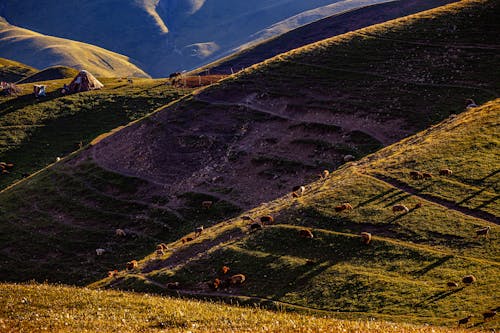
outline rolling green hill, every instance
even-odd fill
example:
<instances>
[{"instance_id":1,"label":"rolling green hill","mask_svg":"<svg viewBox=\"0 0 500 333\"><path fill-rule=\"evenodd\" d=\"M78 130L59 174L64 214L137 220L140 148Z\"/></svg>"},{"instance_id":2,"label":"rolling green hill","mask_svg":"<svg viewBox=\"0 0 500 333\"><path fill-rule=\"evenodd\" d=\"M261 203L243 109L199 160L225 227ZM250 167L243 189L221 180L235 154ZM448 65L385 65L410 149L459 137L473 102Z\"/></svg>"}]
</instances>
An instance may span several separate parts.
<instances>
[{"instance_id":1,"label":"rolling green hill","mask_svg":"<svg viewBox=\"0 0 500 333\"><path fill-rule=\"evenodd\" d=\"M32 84L19 84L23 92L18 96L0 96L0 161L14 162L15 166L8 174L0 174L0 188L4 188L25 175L30 174L54 162L57 157L63 157L87 144L97 136L118 126L122 126L147 114L159 107L180 97L191 90L164 85L165 80L135 79L132 84L123 79L102 79L105 87L101 90L62 96L60 90L64 83L69 84L72 79L55 80L39 82L40 79L51 78L61 75L73 77L73 69L57 67L42 71L24 79L29 82L36 81L47 85L47 96L35 99L32 93Z\"/></svg>"},{"instance_id":2,"label":"rolling green hill","mask_svg":"<svg viewBox=\"0 0 500 333\"><path fill-rule=\"evenodd\" d=\"M2 58L0 58L0 81L15 82L25 77L33 74L37 72L37 70L29 66L22 64L18 62Z\"/></svg>"},{"instance_id":3,"label":"rolling green hill","mask_svg":"<svg viewBox=\"0 0 500 333\"><path fill-rule=\"evenodd\" d=\"M63 66L53 66L55 67L50 67L28 76L17 82L19 84L27 83L31 83L43 81L55 80L69 78L74 78L79 72L75 69Z\"/></svg>"},{"instance_id":4,"label":"rolling green hill","mask_svg":"<svg viewBox=\"0 0 500 333\"><path fill-rule=\"evenodd\" d=\"M84 289L45 285L26 285L0 284L2 295L0 302L0 330L39 332L47 329L53 332L155 332L159 331L182 332L254 332L354 332L366 331L384 333L398 332L417 333L477 332L476 330L452 329L441 327L418 326L371 320L359 320L353 321L333 319L324 315L310 316L284 312L273 312L251 307L246 308L206 302L182 300L162 297L121 292L107 292Z\"/></svg>"},{"instance_id":5,"label":"rolling green hill","mask_svg":"<svg viewBox=\"0 0 500 333\"><path fill-rule=\"evenodd\" d=\"M201 72L209 70L213 73L221 73L228 74L261 62L280 54L306 45L315 42L351 31L356 30L372 25L440 6L453 2L445 0L431 1L400 0L361 6L351 6L354 2L341 2L330 6L338 6L339 10L334 15L318 20L252 46L241 46L236 53L218 60L197 70Z\"/></svg>"},{"instance_id":6,"label":"rolling green hill","mask_svg":"<svg viewBox=\"0 0 500 333\"><path fill-rule=\"evenodd\" d=\"M499 245L497 173L499 94L498 37L498 0L468 0L315 43L265 61L208 88L197 91L128 126L92 141L91 145L0 193L1 280L26 281L30 278L76 284L170 293L168 283L179 282L175 294L193 297L245 298L349 316L388 317L392 320L456 325L456 319L475 314L470 327L498 328L498 319L483 324L481 313L498 306ZM244 286L210 290L207 284L219 275L222 265L247 276ZM249 232L249 223L242 214L256 218L270 213L276 222L257 232ZM409 171L431 172L432 179L410 180ZM305 195L293 200L290 192L295 185L306 185ZM474 98L482 107L465 111L464 98ZM363 245L358 233L368 231L374 236L370 245ZM301 228L310 228L315 237L307 240L297 236ZM408 214L393 213L392 206L402 203L410 208ZM475 238L477 229L491 227L490 238ZM158 243L169 243L169 250L158 256L153 251ZM139 268L123 272L126 261L139 259ZM474 274L478 280L470 286L460 282L466 274ZM336 213L336 206L348 201L354 210ZM112 269L121 269L116 278L101 279ZM200 237L193 237L193 227L206 226ZM443 167L454 170L451 176L438 175ZM324 168L333 172L325 179L317 179ZM125 229L126 237L116 236L116 228ZM448 289L446 282L458 282L458 288ZM208 199L214 203L207 209L201 204ZM103 256L96 255L96 249L105 249Z\"/></svg>"},{"instance_id":7,"label":"rolling green hill","mask_svg":"<svg viewBox=\"0 0 500 333\"><path fill-rule=\"evenodd\" d=\"M10 24L0 16L0 56L10 59L13 59L37 68L44 68L61 65L78 69L85 69L100 77L122 77L126 76L137 77L150 77L145 72L135 65L131 59L123 55L106 50L96 46L67 39L59 38L41 34L30 30L21 28Z\"/></svg>"}]
</instances>

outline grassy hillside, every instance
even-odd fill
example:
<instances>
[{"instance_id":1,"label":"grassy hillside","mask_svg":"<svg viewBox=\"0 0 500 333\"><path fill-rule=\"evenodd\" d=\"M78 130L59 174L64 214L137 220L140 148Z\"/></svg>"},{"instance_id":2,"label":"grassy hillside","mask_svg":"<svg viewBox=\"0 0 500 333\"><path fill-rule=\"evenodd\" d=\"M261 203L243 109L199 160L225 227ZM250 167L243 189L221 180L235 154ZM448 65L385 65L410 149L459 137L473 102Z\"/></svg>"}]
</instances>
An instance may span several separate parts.
<instances>
[{"instance_id":1,"label":"grassy hillside","mask_svg":"<svg viewBox=\"0 0 500 333\"><path fill-rule=\"evenodd\" d=\"M54 162L57 157L62 157L84 146L97 136L112 129L144 116L159 107L188 93L190 89L176 88L164 84L165 80L135 79L132 84L123 79L102 79L106 87L101 90L64 96L59 93L64 83L69 84L72 79L45 81L48 96L35 99L32 93L32 84L19 84L23 92L18 96L0 96L0 160L16 164L10 173L0 175L0 189L21 178L26 173L30 174ZM29 81L59 74L67 75L75 70L62 68L51 68L24 79Z\"/></svg>"},{"instance_id":2,"label":"grassy hillside","mask_svg":"<svg viewBox=\"0 0 500 333\"><path fill-rule=\"evenodd\" d=\"M146 291L151 290L168 292L167 283L178 282L181 295L233 296L247 296L315 309L345 313L391 315L393 319L401 316L407 321L454 324L455 320L470 313L478 316L473 322L475 327L498 327L499 320L483 323L481 313L497 307L497 296L500 291L496 276L500 273L499 210L497 163L492 163L498 151L497 119L500 115L500 99L479 108L468 111L353 164L347 165L324 179L308 185L304 196L294 200L289 195L246 212L255 219L266 214L274 215L276 222L260 231L249 232L249 222L239 218L228 220L208 230L191 244L171 243L169 252L159 258L153 253L139 262L139 269L131 272L122 271L117 277L105 279L93 285ZM218 270L225 265L231 268L231 273L244 273L248 280L242 287L222 288L214 293L208 286L209 281L224 275ZM414 169L434 172L434 179L410 182L409 171ZM398 203L411 208L408 214L394 214L390 208ZM486 226L492 228L489 238L476 238L475 231ZM353 211L339 213L333 208L344 202L352 203ZM410 185L394 186L383 177L387 173ZM363 231L372 233L373 239L369 245L362 244L359 233ZM314 235L313 239L299 238L298 230L308 227ZM463 284L460 279L469 274L475 275L478 281L470 286ZM447 166L454 170L453 177L439 176L437 170ZM459 282L459 288L447 288L446 282ZM422 203L424 207L414 208L417 203ZM464 212L457 207L468 206ZM483 216L482 212L487 212L492 216ZM446 194L445 204L440 200Z\"/></svg>"},{"instance_id":3,"label":"grassy hillside","mask_svg":"<svg viewBox=\"0 0 500 333\"><path fill-rule=\"evenodd\" d=\"M59 38L41 34L30 30L21 28L10 24L0 16L0 56L21 62L37 68L45 68L53 66L61 65L79 69L85 69L100 77L121 77L125 76L138 77L150 77L145 72L135 65L131 59L123 55L106 50L96 46L67 39Z\"/></svg>"},{"instance_id":4,"label":"grassy hillside","mask_svg":"<svg viewBox=\"0 0 500 333\"><path fill-rule=\"evenodd\" d=\"M243 308L215 303L181 300L161 297L120 292L106 292L47 285L24 285L2 284L0 288L3 296L0 300L0 329L7 330L37 332L47 330L54 332L153 332L160 330L171 332L233 332L317 332L326 331L334 333L339 332L378 332L419 333L476 332L475 330L455 329L411 325L369 320L350 321L333 319L326 316L311 316L282 312L277 313L254 308Z\"/></svg>"},{"instance_id":5,"label":"grassy hillside","mask_svg":"<svg viewBox=\"0 0 500 333\"><path fill-rule=\"evenodd\" d=\"M253 46L247 47L240 47L238 52L208 65L202 67L199 71L209 70L213 73L221 73L228 74L232 71L238 71L271 58L279 54L328 38L400 17L444 5L455 1L444 0L432 1L401 0L378 4L373 4L362 6L351 1L343 1L330 5L334 11L332 16L310 23Z\"/></svg>"},{"instance_id":6,"label":"grassy hillside","mask_svg":"<svg viewBox=\"0 0 500 333\"><path fill-rule=\"evenodd\" d=\"M55 67L50 67L28 76L17 82L19 84L27 83L31 83L43 81L55 80L69 78L74 78L79 72L75 69L63 66L53 66Z\"/></svg>"},{"instance_id":7,"label":"grassy hillside","mask_svg":"<svg viewBox=\"0 0 500 333\"><path fill-rule=\"evenodd\" d=\"M2 58L0 58L0 81L15 82L25 77L33 74L37 72L36 69L18 62Z\"/></svg>"},{"instance_id":8,"label":"grassy hillside","mask_svg":"<svg viewBox=\"0 0 500 333\"><path fill-rule=\"evenodd\" d=\"M496 158L499 104L498 41L498 0L469 0L312 44L267 61L162 108L157 112L110 135L95 140L82 151L0 193L1 280L25 281L31 278L85 285L106 276L107 270L121 270L117 277L97 281L94 286L170 293L168 283L179 282L179 296L246 298L350 316L379 316L404 321L456 325L456 320L470 314L476 315L469 326L498 328L498 319L483 323L481 313L497 307L499 260ZM219 275L223 264L248 277L243 286L210 290L207 283ZM272 213L276 222L260 231L250 233L243 212L253 218ZM410 170L434 173L433 179L414 181L408 178ZM290 193L294 185L307 185L305 196L292 200ZM465 112L464 98L473 98L484 107ZM474 238L477 228L491 227L491 238ZM141 258L137 270L123 272L126 261ZM391 207L403 203L411 209L407 214L393 214ZM298 238L298 231L307 226L316 236L312 239ZM371 245L361 244L359 232L373 233ZM353 211L336 213L335 206L350 201ZM157 256L154 248L161 242L169 243L169 250ZM475 274L477 281L469 286L460 282L466 274ZM194 237L193 228L202 225L207 228L200 237ZM336 170L326 179L317 180L323 169ZM440 168L453 168L453 176L439 176ZM127 237L115 236L115 228L125 229ZM458 288L448 289L446 282L459 282ZM201 204L209 199L214 204L208 209ZM104 255L96 256L97 248L106 249ZM182 236L195 238L187 243L180 240ZM356 161L345 164L351 154Z\"/></svg>"}]
</instances>

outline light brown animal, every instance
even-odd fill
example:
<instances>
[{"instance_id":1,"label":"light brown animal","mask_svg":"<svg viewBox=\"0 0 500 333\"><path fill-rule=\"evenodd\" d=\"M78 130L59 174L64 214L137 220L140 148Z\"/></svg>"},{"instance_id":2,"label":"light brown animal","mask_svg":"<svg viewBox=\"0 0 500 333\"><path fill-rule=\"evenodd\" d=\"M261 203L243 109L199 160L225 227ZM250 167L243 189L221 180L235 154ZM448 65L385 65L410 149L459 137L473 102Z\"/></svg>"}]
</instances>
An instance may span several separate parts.
<instances>
[{"instance_id":1,"label":"light brown animal","mask_svg":"<svg viewBox=\"0 0 500 333\"><path fill-rule=\"evenodd\" d=\"M246 279L245 275L241 274L237 274L232 276L231 277L229 280L230 285L234 286L235 285L240 285L244 283Z\"/></svg>"},{"instance_id":2,"label":"light brown animal","mask_svg":"<svg viewBox=\"0 0 500 333\"><path fill-rule=\"evenodd\" d=\"M210 281L209 285L212 289L217 290L221 285L222 281L220 279L216 278L211 282Z\"/></svg>"},{"instance_id":3,"label":"light brown animal","mask_svg":"<svg viewBox=\"0 0 500 333\"><path fill-rule=\"evenodd\" d=\"M137 268L138 266L138 264L136 260L132 260L132 261L126 263L126 269L129 270L133 270Z\"/></svg>"},{"instance_id":4,"label":"light brown animal","mask_svg":"<svg viewBox=\"0 0 500 333\"><path fill-rule=\"evenodd\" d=\"M445 176L451 176L453 174L452 170L448 169L441 169L439 172L440 175Z\"/></svg>"},{"instance_id":5,"label":"light brown animal","mask_svg":"<svg viewBox=\"0 0 500 333\"><path fill-rule=\"evenodd\" d=\"M361 235L360 233L362 240L362 242L367 245L370 244L372 237L371 233L365 232L361 232Z\"/></svg>"},{"instance_id":6,"label":"light brown animal","mask_svg":"<svg viewBox=\"0 0 500 333\"><path fill-rule=\"evenodd\" d=\"M400 212L408 213L409 211L408 207L402 204L396 204L398 205L394 205L392 208L393 213Z\"/></svg>"},{"instance_id":7,"label":"light brown animal","mask_svg":"<svg viewBox=\"0 0 500 333\"><path fill-rule=\"evenodd\" d=\"M310 231L312 230L306 229L303 229L299 230L299 236L303 238L307 238L310 239L314 238L314 236L312 232Z\"/></svg>"},{"instance_id":8,"label":"light brown animal","mask_svg":"<svg viewBox=\"0 0 500 333\"><path fill-rule=\"evenodd\" d=\"M330 174L329 170L323 170L322 174L320 174L320 177L323 178L327 178Z\"/></svg>"},{"instance_id":9,"label":"light brown animal","mask_svg":"<svg viewBox=\"0 0 500 333\"><path fill-rule=\"evenodd\" d=\"M108 271L108 277L116 277L118 273L118 270L114 270L112 271Z\"/></svg>"},{"instance_id":10,"label":"light brown animal","mask_svg":"<svg viewBox=\"0 0 500 333\"><path fill-rule=\"evenodd\" d=\"M227 274L229 272L230 268L227 266L223 266L222 268L222 272L223 274Z\"/></svg>"},{"instance_id":11,"label":"light brown animal","mask_svg":"<svg viewBox=\"0 0 500 333\"><path fill-rule=\"evenodd\" d=\"M351 204L349 203L344 203L340 205L335 207L335 211L337 212L341 212L347 210L352 210L353 208Z\"/></svg>"},{"instance_id":12,"label":"light brown animal","mask_svg":"<svg viewBox=\"0 0 500 333\"><path fill-rule=\"evenodd\" d=\"M116 229L115 231L115 235L119 237L124 237L126 236L126 232L122 229Z\"/></svg>"}]
</instances>

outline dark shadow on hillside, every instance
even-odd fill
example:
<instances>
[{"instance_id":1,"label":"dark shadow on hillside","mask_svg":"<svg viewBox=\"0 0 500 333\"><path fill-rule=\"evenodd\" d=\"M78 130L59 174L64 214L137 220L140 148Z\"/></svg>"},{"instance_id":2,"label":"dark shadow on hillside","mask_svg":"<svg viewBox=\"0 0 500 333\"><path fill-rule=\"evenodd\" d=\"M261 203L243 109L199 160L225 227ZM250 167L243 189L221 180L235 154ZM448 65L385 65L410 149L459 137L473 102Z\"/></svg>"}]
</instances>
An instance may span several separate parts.
<instances>
[{"instance_id":1,"label":"dark shadow on hillside","mask_svg":"<svg viewBox=\"0 0 500 333\"><path fill-rule=\"evenodd\" d=\"M360 203L359 203L357 207L361 207L378 200L382 201L382 198L392 193L394 195L391 195L384 199L384 200L388 200L386 199L391 198L399 194L404 193L401 191L399 191L393 188L372 197ZM398 193L393 193L396 192Z\"/></svg>"},{"instance_id":2,"label":"dark shadow on hillside","mask_svg":"<svg viewBox=\"0 0 500 333\"><path fill-rule=\"evenodd\" d=\"M411 273L417 277L423 276L431 270L442 265L443 264L454 257L453 255L449 255L439 259L433 263L419 270L413 272Z\"/></svg>"},{"instance_id":3,"label":"dark shadow on hillside","mask_svg":"<svg viewBox=\"0 0 500 333\"><path fill-rule=\"evenodd\" d=\"M12 100L8 100L4 102L0 103L0 116L4 116L11 113L23 108L31 105L36 104L47 102L57 98L61 97L62 95L59 90L55 90L46 94L47 96L43 97L35 98L33 94L22 95Z\"/></svg>"},{"instance_id":4,"label":"dark shadow on hillside","mask_svg":"<svg viewBox=\"0 0 500 333\"><path fill-rule=\"evenodd\" d=\"M417 307L422 305L426 303L436 302L437 301L445 298L461 291L466 287L461 287L456 289L450 290L445 290L438 292L435 294L428 297L424 300L416 304Z\"/></svg>"}]
</instances>

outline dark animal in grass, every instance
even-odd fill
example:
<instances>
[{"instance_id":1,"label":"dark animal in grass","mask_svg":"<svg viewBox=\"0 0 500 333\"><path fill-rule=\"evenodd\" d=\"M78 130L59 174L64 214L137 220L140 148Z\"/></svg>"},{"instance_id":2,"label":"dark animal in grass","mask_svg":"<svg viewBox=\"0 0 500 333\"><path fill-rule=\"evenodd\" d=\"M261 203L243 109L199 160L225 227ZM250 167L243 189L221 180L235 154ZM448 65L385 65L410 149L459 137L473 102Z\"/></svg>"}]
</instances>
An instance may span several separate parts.
<instances>
[{"instance_id":1,"label":"dark animal in grass","mask_svg":"<svg viewBox=\"0 0 500 333\"><path fill-rule=\"evenodd\" d=\"M423 205L421 202L417 202L419 203L415 204L414 209L418 209L424 206Z\"/></svg>"},{"instance_id":2,"label":"dark animal in grass","mask_svg":"<svg viewBox=\"0 0 500 333\"><path fill-rule=\"evenodd\" d=\"M245 275L241 274L237 274L230 277L232 278L229 279L229 283L231 286L240 285L244 283L246 279Z\"/></svg>"},{"instance_id":3,"label":"dark animal in grass","mask_svg":"<svg viewBox=\"0 0 500 333\"><path fill-rule=\"evenodd\" d=\"M430 173L425 172L424 174L423 172L423 178L425 179L429 179L433 178L432 174Z\"/></svg>"},{"instance_id":4,"label":"dark animal in grass","mask_svg":"<svg viewBox=\"0 0 500 333\"><path fill-rule=\"evenodd\" d=\"M352 205L349 203L344 203L340 205L335 207L335 211L338 212L346 211L351 210L353 209Z\"/></svg>"},{"instance_id":5,"label":"dark animal in grass","mask_svg":"<svg viewBox=\"0 0 500 333\"><path fill-rule=\"evenodd\" d=\"M411 178L416 180L419 179L423 179L424 177L424 176L421 172L417 171L410 171L410 176Z\"/></svg>"},{"instance_id":6,"label":"dark animal in grass","mask_svg":"<svg viewBox=\"0 0 500 333\"><path fill-rule=\"evenodd\" d=\"M365 232L361 232L361 237L363 244L367 244L366 245L370 244L372 237L371 233Z\"/></svg>"},{"instance_id":7,"label":"dark animal in grass","mask_svg":"<svg viewBox=\"0 0 500 333\"><path fill-rule=\"evenodd\" d=\"M136 260L132 260L132 261L126 263L126 269L129 270L133 270L137 268L138 266L138 264Z\"/></svg>"},{"instance_id":8,"label":"dark animal in grass","mask_svg":"<svg viewBox=\"0 0 500 333\"><path fill-rule=\"evenodd\" d=\"M310 266L311 266L317 263L313 260L309 259L307 259L305 265Z\"/></svg>"},{"instance_id":9,"label":"dark animal in grass","mask_svg":"<svg viewBox=\"0 0 500 333\"><path fill-rule=\"evenodd\" d=\"M183 244L184 244L193 240L193 238L191 237L184 237L186 238L182 238L181 240Z\"/></svg>"},{"instance_id":10,"label":"dark animal in grass","mask_svg":"<svg viewBox=\"0 0 500 333\"><path fill-rule=\"evenodd\" d=\"M196 228L195 229L195 237L197 237L201 236L202 233L204 229L203 225L201 226L200 226Z\"/></svg>"},{"instance_id":11,"label":"dark animal in grass","mask_svg":"<svg viewBox=\"0 0 500 333\"><path fill-rule=\"evenodd\" d=\"M452 281L448 282L447 283L447 287L452 288L457 288L459 287L458 283L454 282L450 282Z\"/></svg>"},{"instance_id":12,"label":"dark animal in grass","mask_svg":"<svg viewBox=\"0 0 500 333\"><path fill-rule=\"evenodd\" d=\"M477 281L476 277L473 275L468 275L464 277L463 276L462 282L468 285L469 285Z\"/></svg>"},{"instance_id":13,"label":"dark animal in grass","mask_svg":"<svg viewBox=\"0 0 500 333\"><path fill-rule=\"evenodd\" d=\"M441 169L439 172L440 175L445 176L451 176L453 174L452 170L448 169Z\"/></svg>"},{"instance_id":14,"label":"dark animal in grass","mask_svg":"<svg viewBox=\"0 0 500 333\"><path fill-rule=\"evenodd\" d=\"M253 218L247 215L246 216L242 216L241 219L247 221L252 221L253 223L254 219Z\"/></svg>"},{"instance_id":15,"label":"dark animal in grass","mask_svg":"<svg viewBox=\"0 0 500 333\"><path fill-rule=\"evenodd\" d=\"M396 204L398 205L394 205L392 208L393 213L400 212L408 213L409 211L408 207L402 204Z\"/></svg>"},{"instance_id":16,"label":"dark animal in grass","mask_svg":"<svg viewBox=\"0 0 500 333\"><path fill-rule=\"evenodd\" d=\"M202 202L202 206L204 209L208 209L207 210L211 208L213 204L213 201L204 201Z\"/></svg>"},{"instance_id":17,"label":"dark animal in grass","mask_svg":"<svg viewBox=\"0 0 500 333\"><path fill-rule=\"evenodd\" d=\"M300 230L299 231L299 236L303 238L308 238L310 239L314 238L313 234L312 234L311 230L307 229L302 229Z\"/></svg>"},{"instance_id":18,"label":"dark animal in grass","mask_svg":"<svg viewBox=\"0 0 500 333\"><path fill-rule=\"evenodd\" d=\"M476 238L483 236L487 238L489 237L489 235L491 227L489 226L487 226L487 227L476 230Z\"/></svg>"},{"instance_id":19,"label":"dark animal in grass","mask_svg":"<svg viewBox=\"0 0 500 333\"><path fill-rule=\"evenodd\" d=\"M473 316L474 315L470 315L466 317L459 320L458 322L458 326L467 324Z\"/></svg>"},{"instance_id":20,"label":"dark animal in grass","mask_svg":"<svg viewBox=\"0 0 500 333\"><path fill-rule=\"evenodd\" d=\"M270 215L265 215L267 216L263 216L260 218L260 222L263 224L272 224L274 222L274 218Z\"/></svg>"},{"instance_id":21,"label":"dark animal in grass","mask_svg":"<svg viewBox=\"0 0 500 333\"><path fill-rule=\"evenodd\" d=\"M250 230L253 231L262 230L263 227L262 224L261 224L257 222L250 224Z\"/></svg>"},{"instance_id":22,"label":"dark animal in grass","mask_svg":"<svg viewBox=\"0 0 500 333\"><path fill-rule=\"evenodd\" d=\"M173 79L178 77L182 75L180 72L174 72L169 75L169 79Z\"/></svg>"},{"instance_id":23,"label":"dark animal in grass","mask_svg":"<svg viewBox=\"0 0 500 333\"><path fill-rule=\"evenodd\" d=\"M484 321L486 321L494 317L496 314L497 313L496 310L492 310L485 312L483 314L482 313Z\"/></svg>"}]
</instances>

